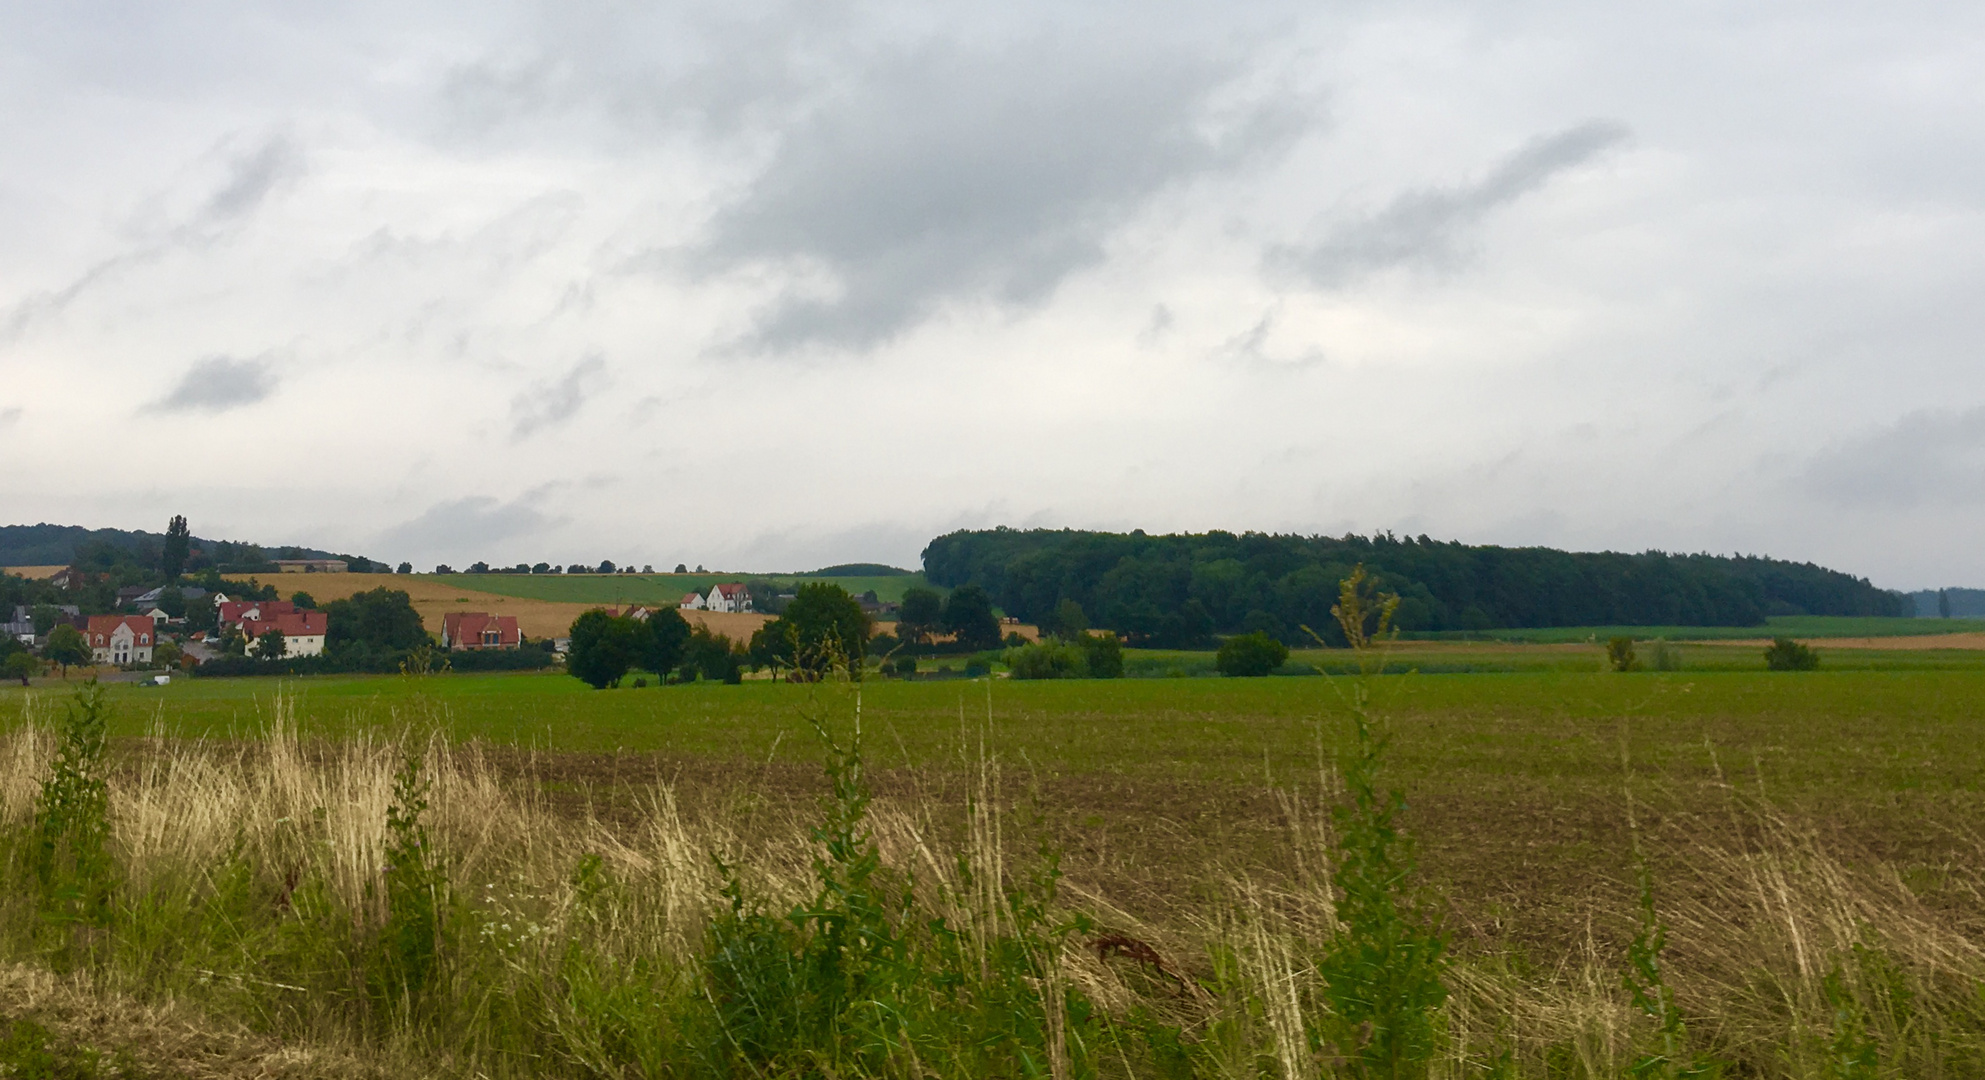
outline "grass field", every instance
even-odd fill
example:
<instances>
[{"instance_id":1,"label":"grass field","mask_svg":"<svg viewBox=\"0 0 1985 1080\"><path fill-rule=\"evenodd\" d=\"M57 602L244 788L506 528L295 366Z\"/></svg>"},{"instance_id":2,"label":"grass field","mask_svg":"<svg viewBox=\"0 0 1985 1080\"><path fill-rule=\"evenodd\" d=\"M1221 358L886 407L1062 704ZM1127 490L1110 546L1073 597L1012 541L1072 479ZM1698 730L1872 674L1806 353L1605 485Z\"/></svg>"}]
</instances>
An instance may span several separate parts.
<instances>
[{"instance_id":1,"label":"grass field","mask_svg":"<svg viewBox=\"0 0 1985 1080\"><path fill-rule=\"evenodd\" d=\"M1433 640L1474 638L1527 643L1601 642L1618 635L1643 640L1663 639L1673 641L1744 640L1780 635L1803 639L1911 636L1985 632L1985 620L1963 619L1814 616L1779 616L1768 618L1764 627L1614 626L1523 628L1490 630L1474 634L1451 632L1411 635Z\"/></svg>"},{"instance_id":2,"label":"grass field","mask_svg":"<svg viewBox=\"0 0 1985 1080\"><path fill-rule=\"evenodd\" d=\"M1402 644L1391 663L1419 671L1370 680L1372 710L1391 738L1383 777L1405 797L1401 822L1419 845L1419 882L1454 940L1439 1076L1624 1076L1655 1036L1619 990L1636 927L1635 846L1645 849L1671 943L1664 963L1688 1020L1688 1046L1732 1063L1734 1075L1789 1077L1977 1076L1985 1051L1985 920L1978 913L1985 814L1985 653L1830 649L1819 672L1767 673L1751 647L1684 645L1681 672L1602 673L1592 646L1441 642ZM1316 905L1319 850L1334 833L1316 808L1335 799L1352 752L1349 677L1345 678L869 681L858 696L883 861L944 883L950 862L1023 881L1038 841L1060 852L1062 906L1149 947L1186 972L1180 985L1074 942L1056 972L1116 1016L1181 1017L1194 1045L1191 1072L1165 1071L1163 1051L1126 1048L1105 1075L1323 1075L1329 1058L1291 1057L1289 1030L1328 1030L1326 1005L1272 992L1301 973L1333 915ZM182 680L163 688L109 687L120 776L164 815L173 784L218 784L247 801L312 784L367 791L366 813L384 814L398 736L433 731L465 749L435 774L435 830L464 873L540 897L528 917L614 957L669 919L719 919L709 852L744 862L780 911L806 900L807 828L830 790L804 713L824 710L846 735L855 703L848 690L769 682L592 691L562 674ZM423 1019L397 1042L302 1013L265 1014L189 984L173 1000L207 1002L252 1028L309 1037L328 1056L383 1052L405 1072L604 1075L562 1058L585 1025L568 1018L506 1050L488 1029ZM214 849L282 852L306 802L262 802L201 824ZM614 926L576 920L587 851L648 891L609 892ZM0 724L53 716L62 688L0 689ZM570 945L495 957L503 986L570 954ZM852 1075L1019 1075L1023 1068L953 1065L849 1070ZM989 759L1004 772L1005 834L978 818ZM24 806L18 766L0 767L0 810ZM679 964L703 932L655 931ZM1206 654L1131 652L1133 662L1200 664ZM1862 1037L1879 1070L1840 1071ZM588 1000L563 968L547 978L574 1001ZM686 1066L627 1066L644 1075L703 1075ZM277 765L323 779L252 780ZM667 920L642 905L647 895L675 898ZM254 977L315 987L279 966ZM1231 1038L1242 1066L1210 1055ZM615 997L608 1014L651 999Z\"/></svg>"}]
</instances>

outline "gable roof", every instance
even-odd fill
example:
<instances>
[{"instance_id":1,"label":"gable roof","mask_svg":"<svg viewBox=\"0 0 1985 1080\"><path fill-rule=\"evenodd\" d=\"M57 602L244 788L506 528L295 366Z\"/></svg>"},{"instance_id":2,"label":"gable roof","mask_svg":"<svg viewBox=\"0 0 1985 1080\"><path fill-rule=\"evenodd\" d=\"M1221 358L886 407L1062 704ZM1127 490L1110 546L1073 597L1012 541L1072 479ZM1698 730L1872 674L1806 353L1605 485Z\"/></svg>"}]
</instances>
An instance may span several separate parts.
<instances>
[{"instance_id":1,"label":"gable roof","mask_svg":"<svg viewBox=\"0 0 1985 1080\"><path fill-rule=\"evenodd\" d=\"M151 646L155 628L153 621L149 617L130 615L93 615L88 618L84 631L87 644L92 648L109 646L119 628L128 628L135 645Z\"/></svg>"},{"instance_id":2,"label":"gable roof","mask_svg":"<svg viewBox=\"0 0 1985 1080\"><path fill-rule=\"evenodd\" d=\"M726 598L734 598L744 595L747 591L745 585L741 583L723 583L715 586L714 591Z\"/></svg>"},{"instance_id":3,"label":"gable roof","mask_svg":"<svg viewBox=\"0 0 1985 1080\"><path fill-rule=\"evenodd\" d=\"M270 618L241 620L241 629L248 638L255 638L272 629L282 632L286 638L324 635L327 630L328 618L325 612L310 610L279 613Z\"/></svg>"}]
</instances>

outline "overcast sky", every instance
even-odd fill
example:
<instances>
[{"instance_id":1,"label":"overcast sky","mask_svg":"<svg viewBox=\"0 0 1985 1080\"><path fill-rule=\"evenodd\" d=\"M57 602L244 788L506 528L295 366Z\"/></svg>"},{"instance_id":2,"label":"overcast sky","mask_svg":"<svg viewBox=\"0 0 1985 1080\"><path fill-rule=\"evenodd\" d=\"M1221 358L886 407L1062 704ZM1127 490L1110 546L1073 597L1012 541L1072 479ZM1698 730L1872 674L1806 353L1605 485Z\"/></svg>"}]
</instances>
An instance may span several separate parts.
<instances>
[{"instance_id":1,"label":"overcast sky","mask_svg":"<svg viewBox=\"0 0 1985 1080\"><path fill-rule=\"evenodd\" d=\"M16 2L0 10L0 518L159 530L183 512L199 535L319 546L417 562L599 561L771 570L863 559L910 565L933 534L989 525L1396 533L1581 549L1738 551L1820 561L1900 589L1985 582L1985 4L1191 3L933 5L735 0L714 5Z\"/></svg>"}]
</instances>

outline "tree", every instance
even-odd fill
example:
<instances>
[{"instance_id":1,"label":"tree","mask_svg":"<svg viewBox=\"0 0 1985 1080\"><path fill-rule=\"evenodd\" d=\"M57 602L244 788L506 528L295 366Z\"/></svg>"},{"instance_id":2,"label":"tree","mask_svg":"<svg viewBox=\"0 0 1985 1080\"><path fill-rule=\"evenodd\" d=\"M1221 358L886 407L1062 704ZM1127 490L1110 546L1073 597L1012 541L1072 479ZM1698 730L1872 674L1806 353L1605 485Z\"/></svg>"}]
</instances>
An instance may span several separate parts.
<instances>
[{"instance_id":1,"label":"tree","mask_svg":"<svg viewBox=\"0 0 1985 1080\"><path fill-rule=\"evenodd\" d=\"M314 599L309 593L302 591L292 593L291 600L292 605L299 609L315 609L316 605Z\"/></svg>"},{"instance_id":2,"label":"tree","mask_svg":"<svg viewBox=\"0 0 1985 1080\"><path fill-rule=\"evenodd\" d=\"M610 560L602 560L598 566L597 572L601 574L611 574L615 572L617 566Z\"/></svg>"},{"instance_id":3,"label":"tree","mask_svg":"<svg viewBox=\"0 0 1985 1080\"><path fill-rule=\"evenodd\" d=\"M708 628L700 625L694 629L683 650L680 676L686 681L694 677L731 684L741 684L743 668L749 656L746 651L737 647L726 637L712 633Z\"/></svg>"},{"instance_id":4,"label":"tree","mask_svg":"<svg viewBox=\"0 0 1985 1080\"><path fill-rule=\"evenodd\" d=\"M327 618L326 649L340 651L356 644L375 650L392 651L412 649L428 642L428 636L420 616L413 606L408 592L383 586L328 603L324 609Z\"/></svg>"},{"instance_id":5,"label":"tree","mask_svg":"<svg viewBox=\"0 0 1985 1080\"><path fill-rule=\"evenodd\" d=\"M486 561L478 560L468 567L466 572L472 574L485 574L490 572L490 567Z\"/></svg>"},{"instance_id":6,"label":"tree","mask_svg":"<svg viewBox=\"0 0 1985 1080\"><path fill-rule=\"evenodd\" d=\"M234 624L229 624L221 630L218 645L219 651L224 655L243 657L246 653L246 638L239 626Z\"/></svg>"},{"instance_id":7,"label":"tree","mask_svg":"<svg viewBox=\"0 0 1985 1080\"><path fill-rule=\"evenodd\" d=\"M1077 640L1085 654L1088 671L1091 678L1121 678L1124 674L1124 665L1121 642L1114 632L1105 631L1098 634L1083 634Z\"/></svg>"},{"instance_id":8,"label":"tree","mask_svg":"<svg viewBox=\"0 0 1985 1080\"><path fill-rule=\"evenodd\" d=\"M914 586L904 593L897 612L897 636L908 646L913 648L926 643L930 635L941 626L943 614L943 598L936 590Z\"/></svg>"},{"instance_id":9,"label":"tree","mask_svg":"<svg viewBox=\"0 0 1985 1080\"><path fill-rule=\"evenodd\" d=\"M692 636L689 624L676 609L668 608L653 613L646 621L647 638L640 663L643 668L660 676L676 669L683 659L686 645Z\"/></svg>"},{"instance_id":10,"label":"tree","mask_svg":"<svg viewBox=\"0 0 1985 1080\"><path fill-rule=\"evenodd\" d=\"M975 650L994 648L1000 644L1001 637L999 619L994 615L990 597L983 588L976 585L965 585L953 591L943 604L942 623L943 629L954 635L958 644L966 649Z\"/></svg>"},{"instance_id":11,"label":"tree","mask_svg":"<svg viewBox=\"0 0 1985 1080\"><path fill-rule=\"evenodd\" d=\"M535 564L530 568L530 572L534 574L547 574L551 572L551 565L545 562L540 562Z\"/></svg>"},{"instance_id":12,"label":"tree","mask_svg":"<svg viewBox=\"0 0 1985 1080\"><path fill-rule=\"evenodd\" d=\"M40 663L28 651L16 651L6 657L4 664L0 664L0 674L9 679L19 679L22 686L27 686L31 677L39 672Z\"/></svg>"},{"instance_id":13,"label":"tree","mask_svg":"<svg viewBox=\"0 0 1985 1080\"><path fill-rule=\"evenodd\" d=\"M1776 637L1764 652L1768 669L1774 671L1804 671L1817 669L1820 661L1819 654L1804 644L1788 637Z\"/></svg>"},{"instance_id":14,"label":"tree","mask_svg":"<svg viewBox=\"0 0 1985 1080\"><path fill-rule=\"evenodd\" d=\"M396 572L400 574L411 574L413 571L412 563L404 561L399 564Z\"/></svg>"},{"instance_id":15,"label":"tree","mask_svg":"<svg viewBox=\"0 0 1985 1080\"><path fill-rule=\"evenodd\" d=\"M87 664L92 660L92 653L81 631L71 624L64 623L54 627L48 636L48 641L44 652L45 658L59 666L65 679L68 666Z\"/></svg>"},{"instance_id":16,"label":"tree","mask_svg":"<svg viewBox=\"0 0 1985 1080\"><path fill-rule=\"evenodd\" d=\"M153 661L155 665L169 669L178 667L183 657L182 651L178 645L171 641L161 641L155 646L153 654Z\"/></svg>"},{"instance_id":17,"label":"tree","mask_svg":"<svg viewBox=\"0 0 1985 1080\"><path fill-rule=\"evenodd\" d=\"M1613 671L1622 673L1639 670L1641 666L1636 652L1634 639L1629 636L1616 636L1608 639L1606 648L1608 664Z\"/></svg>"},{"instance_id":18,"label":"tree","mask_svg":"<svg viewBox=\"0 0 1985 1080\"><path fill-rule=\"evenodd\" d=\"M438 564L433 572L438 575L443 574L451 574L454 572L448 564Z\"/></svg>"},{"instance_id":19,"label":"tree","mask_svg":"<svg viewBox=\"0 0 1985 1080\"><path fill-rule=\"evenodd\" d=\"M37 637L44 637L50 634L57 625L61 623L64 613L55 605L43 603L34 605L30 617Z\"/></svg>"},{"instance_id":20,"label":"tree","mask_svg":"<svg viewBox=\"0 0 1985 1080\"><path fill-rule=\"evenodd\" d=\"M160 569L168 581L177 580L183 571L190 553L190 533L186 519L183 515L174 515L170 520L160 557Z\"/></svg>"},{"instance_id":21,"label":"tree","mask_svg":"<svg viewBox=\"0 0 1985 1080\"><path fill-rule=\"evenodd\" d=\"M842 587L831 582L815 581L800 585L782 616L762 626L752 639L751 656L758 661L787 666L819 677L839 666L845 666L852 677L859 677L871 622L856 600Z\"/></svg>"},{"instance_id":22,"label":"tree","mask_svg":"<svg viewBox=\"0 0 1985 1080\"><path fill-rule=\"evenodd\" d=\"M285 658L287 650L287 639L281 630L273 627L260 635L255 640L256 653L259 658L272 661Z\"/></svg>"},{"instance_id":23,"label":"tree","mask_svg":"<svg viewBox=\"0 0 1985 1080\"><path fill-rule=\"evenodd\" d=\"M609 615L603 610L595 609L578 616L570 630L569 673L597 689L603 689L616 683L641 659L649 645L643 638L650 638L648 627L626 615Z\"/></svg>"},{"instance_id":24,"label":"tree","mask_svg":"<svg viewBox=\"0 0 1985 1080\"><path fill-rule=\"evenodd\" d=\"M1073 599L1064 597L1056 606L1053 613L1042 628L1046 632L1070 640L1079 640L1089 627L1086 614L1080 604Z\"/></svg>"},{"instance_id":25,"label":"tree","mask_svg":"<svg viewBox=\"0 0 1985 1080\"><path fill-rule=\"evenodd\" d=\"M1939 589L1938 594L1938 609L1939 617L1947 619L1951 617L1951 606L1948 589Z\"/></svg>"},{"instance_id":26,"label":"tree","mask_svg":"<svg viewBox=\"0 0 1985 1080\"><path fill-rule=\"evenodd\" d=\"M1223 675L1233 677L1258 677L1270 674L1287 660L1290 651L1285 645L1264 632L1232 636L1222 643L1216 658L1216 667Z\"/></svg>"},{"instance_id":27,"label":"tree","mask_svg":"<svg viewBox=\"0 0 1985 1080\"><path fill-rule=\"evenodd\" d=\"M177 586L169 585L161 591L158 601L158 607L166 613L169 618L178 619L183 618L187 615L188 605L184 594Z\"/></svg>"},{"instance_id":28,"label":"tree","mask_svg":"<svg viewBox=\"0 0 1985 1080\"><path fill-rule=\"evenodd\" d=\"M678 563L672 573L679 574L686 574L688 571L686 564Z\"/></svg>"}]
</instances>

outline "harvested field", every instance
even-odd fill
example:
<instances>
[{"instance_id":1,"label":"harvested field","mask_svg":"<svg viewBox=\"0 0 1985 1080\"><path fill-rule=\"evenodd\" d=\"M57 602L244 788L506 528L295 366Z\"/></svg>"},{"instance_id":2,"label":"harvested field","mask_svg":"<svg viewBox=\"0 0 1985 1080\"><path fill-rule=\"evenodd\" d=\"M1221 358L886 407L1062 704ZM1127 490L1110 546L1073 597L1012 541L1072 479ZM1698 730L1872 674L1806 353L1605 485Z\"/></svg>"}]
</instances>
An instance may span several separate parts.
<instances>
[{"instance_id":1,"label":"harvested field","mask_svg":"<svg viewBox=\"0 0 1985 1080\"><path fill-rule=\"evenodd\" d=\"M444 614L455 611L474 611L515 616L523 633L532 638L563 637L577 616L602 604L548 601L470 590L450 580L421 575L341 574L312 574L308 575L230 576L230 580L273 584L280 592L304 591L320 604L380 587L408 592L414 607L431 633L439 631ZM713 632L737 641L746 641L768 618L762 614L690 612L681 613L695 625L707 626Z\"/></svg>"},{"instance_id":2,"label":"harvested field","mask_svg":"<svg viewBox=\"0 0 1985 1080\"><path fill-rule=\"evenodd\" d=\"M13 575L35 580L41 580L53 577L57 573L66 568L64 564L50 566L22 566L0 567L0 573Z\"/></svg>"}]
</instances>

